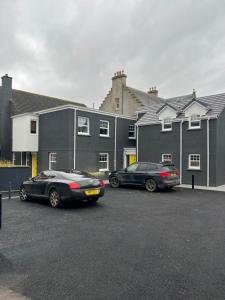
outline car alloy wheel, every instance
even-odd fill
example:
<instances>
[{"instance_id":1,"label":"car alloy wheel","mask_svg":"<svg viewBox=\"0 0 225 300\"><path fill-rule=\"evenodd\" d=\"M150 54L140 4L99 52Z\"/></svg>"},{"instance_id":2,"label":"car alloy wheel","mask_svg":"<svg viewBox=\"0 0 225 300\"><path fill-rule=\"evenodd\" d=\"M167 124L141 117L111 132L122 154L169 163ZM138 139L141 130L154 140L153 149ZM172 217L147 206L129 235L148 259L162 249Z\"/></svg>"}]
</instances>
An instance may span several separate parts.
<instances>
[{"instance_id":1,"label":"car alloy wheel","mask_svg":"<svg viewBox=\"0 0 225 300\"><path fill-rule=\"evenodd\" d=\"M20 192L20 200L22 201L26 201L28 198L27 193L24 187L21 187Z\"/></svg>"},{"instance_id":2,"label":"car alloy wheel","mask_svg":"<svg viewBox=\"0 0 225 300\"><path fill-rule=\"evenodd\" d=\"M114 188L118 188L120 184L119 185L119 181L117 177L113 177L111 178L110 179L110 186Z\"/></svg>"},{"instance_id":3,"label":"car alloy wheel","mask_svg":"<svg viewBox=\"0 0 225 300\"><path fill-rule=\"evenodd\" d=\"M146 190L150 192L155 192L157 189L157 185L154 179L148 179L145 184Z\"/></svg>"},{"instance_id":4,"label":"car alloy wheel","mask_svg":"<svg viewBox=\"0 0 225 300\"><path fill-rule=\"evenodd\" d=\"M60 207L61 205L61 201L59 193L55 190L52 190L50 193L49 199L50 201L51 206L55 208Z\"/></svg>"}]
</instances>

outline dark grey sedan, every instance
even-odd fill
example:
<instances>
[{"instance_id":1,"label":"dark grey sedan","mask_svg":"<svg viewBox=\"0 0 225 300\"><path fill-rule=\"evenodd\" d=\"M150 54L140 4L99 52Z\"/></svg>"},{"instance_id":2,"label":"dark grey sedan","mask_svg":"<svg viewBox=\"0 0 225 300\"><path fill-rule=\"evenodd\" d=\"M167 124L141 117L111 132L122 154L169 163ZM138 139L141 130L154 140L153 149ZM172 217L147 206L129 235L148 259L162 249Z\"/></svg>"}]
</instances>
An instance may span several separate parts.
<instances>
[{"instance_id":1,"label":"dark grey sedan","mask_svg":"<svg viewBox=\"0 0 225 300\"><path fill-rule=\"evenodd\" d=\"M128 185L141 186L145 187L147 191L154 192L159 188L163 189L167 188L170 189L175 186L180 184L180 180L179 173L175 166L171 164L165 163L138 162L133 164L126 168L122 170L111 172L109 176L109 180L111 187L116 188L122 185Z\"/></svg>"},{"instance_id":2,"label":"dark grey sedan","mask_svg":"<svg viewBox=\"0 0 225 300\"><path fill-rule=\"evenodd\" d=\"M39 175L28 180L23 182L20 188L20 199L23 201L27 200L31 197L40 197L44 198L49 199L50 203L52 207L58 207L62 206L63 202L73 200L86 200L91 203L95 202L104 195L105 188L103 180L99 180L86 173L79 172L75 173L69 173L57 171L42 171Z\"/></svg>"}]
</instances>

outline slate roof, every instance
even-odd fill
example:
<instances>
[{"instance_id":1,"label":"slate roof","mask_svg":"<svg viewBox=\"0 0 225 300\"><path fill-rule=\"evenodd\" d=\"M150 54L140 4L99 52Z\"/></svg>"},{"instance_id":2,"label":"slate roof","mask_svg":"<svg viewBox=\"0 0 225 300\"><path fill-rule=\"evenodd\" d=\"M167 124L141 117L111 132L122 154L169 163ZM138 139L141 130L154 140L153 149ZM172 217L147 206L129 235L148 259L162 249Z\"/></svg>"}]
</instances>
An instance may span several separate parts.
<instances>
[{"instance_id":1,"label":"slate roof","mask_svg":"<svg viewBox=\"0 0 225 300\"><path fill-rule=\"evenodd\" d=\"M52 108L68 104L72 104L77 106L86 107L86 105L85 104L72 101L64 100L52 97L36 94L19 90L13 89L12 92L12 112L11 110L12 115L24 114L25 113L34 112L50 108ZM1 86L0 89L1 91Z\"/></svg>"},{"instance_id":2,"label":"slate roof","mask_svg":"<svg viewBox=\"0 0 225 300\"><path fill-rule=\"evenodd\" d=\"M201 97L196 98L197 102L198 102L205 106L208 110L206 114L207 117L218 117L220 114L225 108L225 93L221 93L223 94L219 94ZM166 99L166 103L167 103L177 109L178 113L177 118L174 119L174 121L178 121L184 117L183 109L192 102L193 98L193 94L188 94L190 95L187 95L176 97ZM144 115L138 120L136 124L139 125L152 124L156 124L160 122L157 113L164 104L163 105L159 103L148 107L148 109Z\"/></svg>"},{"instance_id":3,"label":"slate roof","mask_svg":"<svg viewBox=\"0 0 225 300\"><path fill-rule=\"evenodd\" d=\"M126 88L131 95L135 98L140 101L142 105L142 109L144 106L145 108L158 103L163 103L165 102L164 99L161 98L157 96L141 91L137 89L131 88L133 87L126 86Z\"/></svg>"}]
</instances>

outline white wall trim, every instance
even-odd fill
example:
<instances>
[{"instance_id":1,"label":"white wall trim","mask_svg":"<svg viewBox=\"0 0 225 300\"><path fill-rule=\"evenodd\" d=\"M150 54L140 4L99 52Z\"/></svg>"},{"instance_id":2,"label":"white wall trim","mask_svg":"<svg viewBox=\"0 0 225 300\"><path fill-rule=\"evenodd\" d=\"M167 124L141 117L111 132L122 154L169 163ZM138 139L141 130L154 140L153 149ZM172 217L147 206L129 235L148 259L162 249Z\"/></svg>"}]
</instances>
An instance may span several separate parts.
<instances>
[{"instance_id":1,"label":"white wall trim","mask_svg":"<svg viewBox=\"0 0 225 300\"><path fill-rule=\"evenodd\" d=\"M140 126L136 125L136 160L138 163L139 159L138 155L139 153L139 143L138 145L139 141L139 127Z\"/></svg>"},{"instance_id":2,"label":"white wall trim","mask_svg":"<svg viewBox=\"0 0 225 300\"><path fill-rule=\"evenodd\" d=\"M73 168L76 169L76 138L77 134L76 132L77 128L76 123L77 125L76 110L75 108L74 110L74 147L73 160L74 158Z\"/></svg>"},{"instance_id":3,"label":"white wall trim","mask_svg":"<svg viewBox=\"0 0 225 300\"><path fill-rule=\"evenodd\" d=\"M117 152L116 154L117 148L117 117L115 117L115 131L114 135L115 133L114 148L114 170L116 170L117 166L117 160L116 162L117 158Z\"/></svg>"},{"instance_id":4,"label":"white wall trim","mask_svg":"<svg viewBox=\"0 0 225 300\"><path fill-rule=\"evenodd\" d=\"M210 181L209 183L210 179L209 181L210 177L209 179L210 173L210 152L209 154L210 149L209 146L210 148L209 130L209 119L207 119L207 187L209 187Z\"/></svg>"},{"instance_id":5,"label":"white wall trim","mask_svg":"<svg viewBox=\"0 0 225 300\"><path fill-rule=\"evenodd\" d=\"M182 184L182 177L183 161L183 131L182 133L183 127L183 121L181 121L180 124L180 184Z\"/></svg>"}]
</instances>

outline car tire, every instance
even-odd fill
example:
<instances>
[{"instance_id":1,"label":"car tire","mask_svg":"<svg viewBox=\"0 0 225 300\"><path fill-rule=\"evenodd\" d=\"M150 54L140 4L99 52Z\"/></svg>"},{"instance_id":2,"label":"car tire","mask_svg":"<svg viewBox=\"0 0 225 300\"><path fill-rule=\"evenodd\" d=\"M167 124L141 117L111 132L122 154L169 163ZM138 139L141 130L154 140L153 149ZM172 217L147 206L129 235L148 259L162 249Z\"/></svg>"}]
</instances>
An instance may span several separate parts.
<instances>
[{"instance_id":1,"label":"car tire","mask_svg":"<svg viewBox=\"0 0 225 300\"><path fill-rule=\"evenodd\" d=\"M49 194L49 200L50 204L53 208L57 208L62 207L62 201L59 193L54 189L52 189Z\"/></svg>"},{"instance_id":2,"label":"car tire","mask_svg":"<svg viewBox=\"0 0 225 300\"><path fill-rule=\"evenodd\" d=\"M145 187L147 191L151 192L155 192L157 189L157 184L155 180L151 178L149 179L147 179L145 183Z\"/></svg>"},{"instance_id":3,"label":"car tire","mask_svg":"<svg viewBox=\"0 0 225 300\"><path fill-rule=\"evenodd\" d=\"M99 197L92 197L87 199L88 203L96 203L98 201Z\"/></svg>"},{"instance_id":4,"label":"car tire","mask_svg":"<svg viewBox=\"0 0 225 300\"><path fill-rule=\"evenodd\" d=\"M19 194L20 194L20 199L21 201L25 201L29 200L29 197L24 186L21 186Z\"/></svg>"},{"instance_id":5,"label":"car tire","mask_svg":"<svg viewBox=\"0 0 225 300\"><path fill-rule=\"evenodd\" d=\"M109 180L110 186L113 188L118 188L120 185L118 178L114 176L115 177L111 177Z\"/></svg>"}]
</instances>

